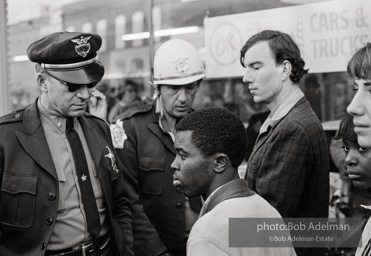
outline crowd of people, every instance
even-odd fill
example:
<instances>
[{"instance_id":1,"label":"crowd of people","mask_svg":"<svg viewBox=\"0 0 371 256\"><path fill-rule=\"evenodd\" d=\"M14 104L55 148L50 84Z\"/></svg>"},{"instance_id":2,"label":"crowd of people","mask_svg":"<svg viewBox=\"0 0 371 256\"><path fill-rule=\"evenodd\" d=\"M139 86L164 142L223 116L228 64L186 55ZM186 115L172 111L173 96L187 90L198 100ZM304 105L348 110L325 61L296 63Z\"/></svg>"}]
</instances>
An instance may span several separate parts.
<instances>
[{"instance_id":1,"label":"crowd of people","mask_svg":"<svg viewBox=\"0 0 371 256\"><path fill-rule=\"evenodd\" d=\"M31 43L27 50L30 61L35 62L36 82L42 94L30 105L0 118L0 255L112 255L166 256L227 255L329 255L328 248L321 246L315 248L303 247L290 243L285 246L230 247L229 228L231 218L273 218L282 224L286 218L327 218L329 203L329 154L327 141L322 125L299 87L300 80L308 72L297 45L290 35L279 31L264 30L249 38L241 50L240 60L244 73L242 80L251 93L254 102L266 104L268 111L246 130L241 120L233 113L222 108L209 108L194 110L192 106L206 73L199 51L189 42L175 38L164 42L155 53L152 85L155 92L154 98L139 99L139 85L129 79L122 85L117 102L109 105L104 94L96 88L104 75L104 65L97 59L102 40L98 34L77 32L55 32ZM354 81L355 96L348 107L336 138L342 141L347 175L356 188L370 192L371 188L370 156L371 140L371 44L367 43L354 54L349 61L347 71ZM356 255L369 255L371 250L371 220L364 227ZM240 177L238 169L245 158L247 165L244 177Z\"/></svg>"}]
</instances>

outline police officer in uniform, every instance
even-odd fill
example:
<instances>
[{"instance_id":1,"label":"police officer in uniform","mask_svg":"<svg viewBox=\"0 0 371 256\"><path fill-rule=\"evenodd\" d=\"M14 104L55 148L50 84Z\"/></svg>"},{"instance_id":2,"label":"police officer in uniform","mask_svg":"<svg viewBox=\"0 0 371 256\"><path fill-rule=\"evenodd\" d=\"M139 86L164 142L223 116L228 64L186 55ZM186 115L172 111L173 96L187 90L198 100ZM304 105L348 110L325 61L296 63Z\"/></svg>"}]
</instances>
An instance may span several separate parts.
<instances>
[{"instance_id":1,"label":"police officer in uniform","mask_svg":"<svg viewBox=\"0 0 371 256\"><path fill-rule=\"evenodd\" d=\"M136 103L125 110L116 123L111 129L117 153L123 164L125 179L128 183L130 197L133 207L133 230L135 255L146 255L150 256L159 255L171 255L182 256L186 255L186 240L193 224L197 220L199 211L202 205L200 197L188 199L173 186L173 171L170 166L176 155L174 148L174 131L175 125L179 120L190 112L195 97L205 73L202 61L196 48L184 40L174 39L166 42L160 46L155 55L154 62L154 79L153 83L158 97L153 101L145 101Z\"/></svg>"},{"instance_id":2,"label":"police officer in uniform","mask_svg":"<svg viewBox=\"0 0 371 256\"><path fill-rule=\"evenodd\" d=\"M117 165L109 128L105 121L87 113L86 108L91 98L95 86L104 75L104 67L97 59L97 54L102 42L101 36L95 34L72 32L57 32L49 35L31 44L27 51L29 59L36 63L37 81L42 93L30 106L0 118L0 255L63 255L67 256L78 255L132 255L131 215L129 202L125 193L120 166ZM91 105L92 110L98 106L97 98L92 98L97 105Z\"/></svg>"}]
</instances>

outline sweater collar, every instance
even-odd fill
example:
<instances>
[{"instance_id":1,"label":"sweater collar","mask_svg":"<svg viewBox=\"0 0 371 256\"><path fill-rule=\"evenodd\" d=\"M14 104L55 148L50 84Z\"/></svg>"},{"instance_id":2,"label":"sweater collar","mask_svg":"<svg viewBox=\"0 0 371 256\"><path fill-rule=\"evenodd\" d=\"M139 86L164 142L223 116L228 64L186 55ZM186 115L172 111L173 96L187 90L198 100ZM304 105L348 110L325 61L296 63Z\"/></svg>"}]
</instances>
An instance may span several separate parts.
<instances>
[{"instance_id":1,"label":"sweater collar","mask_svg":"<svg viewBox=\"0 0 371 256\"><path fill-rule=\"evenodd\" d=\"M234 198L243 197L247 197L251 196L255 194L256 193L249 189L246 181L242 179L235 179L223 185L217 189L208 197L203 206L200 213L200 217L212 210L215 207L220 203L226 200Z\"/></svg>"}]
</instances>

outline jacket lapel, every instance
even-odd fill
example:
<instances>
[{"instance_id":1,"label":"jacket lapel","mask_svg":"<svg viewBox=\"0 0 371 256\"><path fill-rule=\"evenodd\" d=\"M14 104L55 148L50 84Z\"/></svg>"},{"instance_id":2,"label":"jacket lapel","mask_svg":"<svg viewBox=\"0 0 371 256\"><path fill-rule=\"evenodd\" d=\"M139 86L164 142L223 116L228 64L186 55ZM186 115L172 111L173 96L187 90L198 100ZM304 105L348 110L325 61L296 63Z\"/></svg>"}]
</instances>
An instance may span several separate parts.
<instances>
[{"instance_id":1,"label":"jacket lapel","mask_svg":"<svg viewBox=\"0 0 371 256\"><path fill-rule=\"evenodd\" d=\"M262 134L259 134L256 141L256 145L254 146L253 151L250 157L251 159L253 156L265 142L272 134L275 128L285 117L289 115L292 110L300 105L305 103L306 102L305 98L301 98L291 109L288 113L277 122L273 127L269 126L268 129L268 131Z\"/></svg>"},{"instance_id":2,"label":"jacket lapel","mask_svg":"<svg viewBox=\"0 0 371 256\"><path fill-rule=\"evenodd\" d=\"M111 214L113 214L113 210L112 207L113 203L113 199L111 190L110 179L108 172L109 171L103 163L101 163L104 153L105 152L109 153L105 146L109 146L109 144L105 144L102 138L104 135L98 133L98 131L94 128L95 126L90 124L89 119L82 115L79 119L80 124L83 130L85 138L89 147L91 155L95 164L98 175L101 185L104 194L107 201L107 207Z\"/></svg>"},{"instance_id":3,"label":"jacket lapel","mask_svg":"<svg viewBox=\"0 0 371 256\"><path fill-rule=\"evenodd\" d=\"M154 123L150 123L148 126L149 130L153 132L155 135L159 137L159 138L163 143L167 149L171 151L175 156L176 154L176 152L174 148L174 144L169 134L164 133L161 129L158 124Z\"/></svg>"},{"instance_id":4,"label":"jacket lapel","mask_svg":"<svg viewBox=\"0 0 371 256\"><path fill-rule=\"evenodd\" d=\"M252 158L262 145L264 145L265 141L269 138L272 133L274 129L272 127L268 127L268 131L262 134L259 134L256 140L256 144L253 149L253 152L251 154L250 159Z\"/></svg>"},{"instance_id":5,"label":"jacket lapel","mask_svg":"<svg viewBox=\"0 0 371 256\"><path fill-rule=\"evenodd\" d=\"M21 130L15 132L18 139L21 144L25 150L33 159L56 179L57 177L55 167L52 158L41 123L37 107L37 100L24 111L23 121L23 125Z\"/></svg>"},{"instance_id":6,"label":"jacket lapel","mask_svg":"<svg viewBox=\"0 0 371 256\"><path fill-rule=\"evenodd\" d=\"M83 130L85 138L89 147L91 154L96 166L97 170L99 169L99 165L102 157L102 149L103 151L102 144L99 140L100 140L100 136L96 130L92 125L89 125L88 119L84 116L79 117L79 121Z\"/></svg>"}]
</instances>

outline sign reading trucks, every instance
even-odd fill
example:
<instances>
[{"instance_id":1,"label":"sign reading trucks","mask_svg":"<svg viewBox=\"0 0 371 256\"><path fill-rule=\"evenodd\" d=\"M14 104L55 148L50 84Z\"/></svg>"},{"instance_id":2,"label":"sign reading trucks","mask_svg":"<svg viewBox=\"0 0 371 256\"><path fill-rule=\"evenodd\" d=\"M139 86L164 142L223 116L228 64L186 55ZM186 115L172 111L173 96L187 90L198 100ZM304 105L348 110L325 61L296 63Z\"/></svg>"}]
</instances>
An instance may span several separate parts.
<instances>
[{"instance_id":1,"label":"sign reading trucks","mask_svg":"<svg viewBox=\"0 0 371 256\"><path fill-rule=\"evenodd\" d=\"M291 34L299 46L310 73L338 72L345 71L347 61L351 55L357 48L361 47L369 40L371 41L371 0L338 0L333 1L267 10L231 15L209 18L205 19L205 43L207 51L206 69L208 78L239 77L243 75L243 68L239 62L240 50L249 37L258 32L267 29L278 30Z\"/></svg>"}]
</instances>

